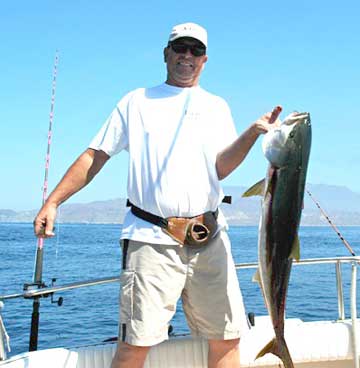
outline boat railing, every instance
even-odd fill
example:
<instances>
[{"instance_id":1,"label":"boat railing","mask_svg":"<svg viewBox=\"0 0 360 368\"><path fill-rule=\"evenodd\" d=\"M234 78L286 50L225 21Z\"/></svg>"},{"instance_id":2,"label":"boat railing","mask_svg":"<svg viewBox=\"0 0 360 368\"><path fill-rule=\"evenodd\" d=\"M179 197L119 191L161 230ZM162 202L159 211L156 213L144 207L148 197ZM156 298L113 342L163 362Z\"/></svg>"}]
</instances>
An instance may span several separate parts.
<instances>
[{"instance_id":1,"label":"boat railing","mask_svg":"<svg viewBox=\"0 0 360 368\"><path fill-rule=\"evenodd\" d=\"M352 337L351 335L354 360L354 368L359 368L358 350L357 333L357 281L357 265L360 264L360 257L356 256L352 256L350 257L343 257L321 258L306 259L292 262L294 266L321 264L334 264L336 273L337 296L338 306L338 320L345 320L344 296L343 287L342 270L341 265L346 263L351 265L351 275L350 298L350 309L352 329ZM235 264L237 269L249 269L258 267L258 263Z\"/></svg>"},{"instance_id":2,"label":"boat railing","mask_svg":"<svg viewBox=\"0 0 360 368\"><path fill-rule=\"evenodd\" d=\"M319 258L313 258L305 259L293 262L293 266L298 266L320 264L335 264L336 280L337 291L338 311L338 320L344 320L345 318L344 298L343 285L342 271L341 264L351 264L355 266L352 269L352 274L356 272L356 265L360 263L360 257L355 256L343 257ZM236 269L255 269L258 267L258 263L248 263L236 264ZM356 277L355 280L351 280L355 283L351 285L355 287L354 291L356 294ZM356 298L354 301L356 302Z\"/></svg>"},{"instance_id":3,"label":"boat railing","mask_svg":"<svg viewBox=\"0 0 360 368\"><path fill-rule=\"evenodd\" d=\"M338 320L345 320L344 297L342 271L342 264L349 264L352 266L351 277L350 300L350 306L352 325L354 348L355 357L357 354L357 345L356 320L357 318L356 285L357 265L360 264L360 257L354 256L349 257L315 258L309 259L305 259L293 262L293 266L297 266L327 264L334 264L336 272L337 299L338 303ZM11 299L20 298L31 299L35 298L52 296L56 293L86 287L107 284L116 282L120 282L120 276L113 276L71 283L57 286L43 287L39 287L35 285L29 287L28 289L21 293L5 295L0 295L0 302ZM5 334L0 325L0 361L6 359L4 338ZM259 265L256 262L252 263L243 263L235 265L236 269L256 269Z\"/></svg>"}]
</instances>

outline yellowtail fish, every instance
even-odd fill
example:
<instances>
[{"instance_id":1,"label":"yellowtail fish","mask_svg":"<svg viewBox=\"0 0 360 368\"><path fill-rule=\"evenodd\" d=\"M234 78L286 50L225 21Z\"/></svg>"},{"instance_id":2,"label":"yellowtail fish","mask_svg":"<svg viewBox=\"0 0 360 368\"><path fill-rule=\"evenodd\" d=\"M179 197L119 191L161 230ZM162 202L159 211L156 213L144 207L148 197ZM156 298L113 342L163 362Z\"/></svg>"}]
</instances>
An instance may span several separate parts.
<instances>
[{"instance_id":1,"label":"yellowtail fish","mask_svg":"<svg viewBox=\"0 0 360 368\"><path fill-rule=\"evenodd\" d=\"M263 195L261 217L259 226L258 247L258 259L259 267L255 277L260 284L267 309L269 313L276 336L258 353L256 359L268 353L276 354L282 361L286 368L294 368L291 356L284 337L284 321L286 298L291 268L293 259L299 260L300 254L299 249L298 230L303 204L304 191L311 144L311 126L309 113L293 113L287 117L280 126L270 131L264 136L263 145L263 151L269 163L266 179L259 182L246 191L242 196Z\"/></svg>"}]
</instances>

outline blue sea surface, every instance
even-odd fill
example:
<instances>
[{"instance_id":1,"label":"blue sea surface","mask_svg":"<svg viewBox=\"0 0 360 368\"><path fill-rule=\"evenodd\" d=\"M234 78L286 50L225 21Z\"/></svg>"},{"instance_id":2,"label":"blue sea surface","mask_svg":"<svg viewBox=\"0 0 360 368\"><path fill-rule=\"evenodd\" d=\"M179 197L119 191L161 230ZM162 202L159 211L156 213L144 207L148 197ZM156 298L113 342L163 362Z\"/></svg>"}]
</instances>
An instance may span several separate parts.
<instances>
[{"instance_id":1,"label":"blue sea surface","mask_svg":"<svg viewBox=\"0 0 360 368\"><path fill-rule=\"evenodd\" d=\"M99 342L118 335L118 309L119 283L114 283L100 286L95 286L57 293L54 298L63 297L64 301L61 307L51 302L50 297L41 299L39 338L38 349L63 346L75 346ZM119 275L121 266L121 250L119 246L120 225L86 224L59 224L57 228L57 237L45 241L43 279L47 285L51 285L51 278L57 278L56 285L105 277ZM292 270L287 300L286 317L300 318L305 321L318 320L334 320L338 318L338 310L335 268L333 264L294 266ZM23 284L32 282L36 244L31 223L0 223L0 295L22 293ZM8 333L11 339L12 355L28 350L32 305L32 301L21 298L7 300L1 313ZM301 258L335 257L349 256L349 253L335 232L329 227L302 227L300 230ZM257 227L238 227L234 226L229 229L235 263L257 262ZM252 282L253 269L237 270L247 312L252 312L256 315L265 315L266 311L260 289L257 283ZM343 227L339 230L351 245L356 253L360 253L360 227ZM351 264L342 266L346 317L350 314L349 300ZM177 312L171 323L176 334L189 333L180 303Z\"/></svg>"}]
</instances>

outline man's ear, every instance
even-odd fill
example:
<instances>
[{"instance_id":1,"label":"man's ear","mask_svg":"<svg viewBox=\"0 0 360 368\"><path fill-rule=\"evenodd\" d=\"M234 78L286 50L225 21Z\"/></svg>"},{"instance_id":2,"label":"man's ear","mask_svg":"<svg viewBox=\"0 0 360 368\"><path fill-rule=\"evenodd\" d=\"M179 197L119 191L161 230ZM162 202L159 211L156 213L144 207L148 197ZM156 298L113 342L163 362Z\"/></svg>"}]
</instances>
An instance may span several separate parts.
<instances>
[{"instance_id":1,"label":"man's ear","mask_svg":"<svg viewBox=\"0 0 360 368\"><path fill-rule=\"evenodd\" d=\"M204 70L205 66L206 61L207 63L208 58L207 54L204 60L204 62L202 66L202 70Z\"/></svg>"},{"instance_id":2,"label":"man's ear","mask_svg":"<svg viewBox=\"0 0 360 368\"><path fill-rule=\"evenodd\" d=\"M167 52L168 54L168 47L165 47L163 51L164 59L165 64L167 61L167 56L168 58Z\"/></svg>"}]
</instances>

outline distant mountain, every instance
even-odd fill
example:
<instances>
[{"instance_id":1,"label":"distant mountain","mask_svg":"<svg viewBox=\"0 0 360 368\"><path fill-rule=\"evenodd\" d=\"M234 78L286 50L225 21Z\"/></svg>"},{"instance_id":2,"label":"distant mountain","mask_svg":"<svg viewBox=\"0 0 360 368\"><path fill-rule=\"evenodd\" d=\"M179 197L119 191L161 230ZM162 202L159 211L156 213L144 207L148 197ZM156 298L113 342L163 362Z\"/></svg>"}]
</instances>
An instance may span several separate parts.
<instances>
[{"instance_id":1,"label":"distant mountain","mask_svg":"<svg viewBox=\"0 0 360 368\"><path fill-rule=\"evenodd\" d=\"M314 200L319 204L321 208L336 225L344 225L353 226L360 225L360 195L343 186L337 186L321 184L309 184L305 187L311 195L311 198L306 192L304 198L304 206L301 225L327 225L328 223L326 219L315 203ZM233 201L231 206L221 205L227 218L229 223L235 225L240 224L251 225L258 224L259 220L261 202L260 197L242 198L241 195L249 188L243 187L236 187L231 186L224 188L225 194L233 196Z\"/></svg>"},{"instance_id":2,"label":"distant mountain","mask_svg":"<svg viewBox=\"0 0 360 368\"><path fill-rule=\"evenodd\" d=\"M65 204L60 207L58 211L58 221L62 223L121 223L125 214L126 206L126 199L110 199L112 200L97 201L86 203L77 203ZM21 211L5 210L0 210L0 222L32 222L38 211L38 209L34 210Z\"/></svg>"},{"instance_id":3,"label":"distant mountain","mask_svg":"<svg viewBox=\"0 0 360 368\"><path fill-rule=\"evenodd\" d=\"M360 225L360 195L343 186L338 186L318 184L308 184L307 187L313 197L336 225ZM59 212L58 221L64 223L122 223L126 208L126 199L111 199L113 200L98 201L87 203L81 203L65 204L61 207ZM261 202L260 197L242 198L241 195L247 188L240 186L228 186L224 188L225 195L232 195L232 204L222 204L221 207L230 225L257 225L259 220ZM308 194L305 194L304 207L302 218L302 225L328 225L327 221ZM32 222L38 210L14 211L10 209L0 209L0 222Z\"/></svg>"}]
</instances>

